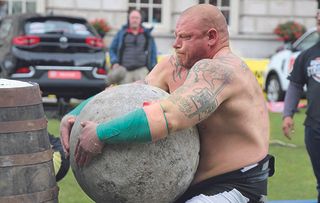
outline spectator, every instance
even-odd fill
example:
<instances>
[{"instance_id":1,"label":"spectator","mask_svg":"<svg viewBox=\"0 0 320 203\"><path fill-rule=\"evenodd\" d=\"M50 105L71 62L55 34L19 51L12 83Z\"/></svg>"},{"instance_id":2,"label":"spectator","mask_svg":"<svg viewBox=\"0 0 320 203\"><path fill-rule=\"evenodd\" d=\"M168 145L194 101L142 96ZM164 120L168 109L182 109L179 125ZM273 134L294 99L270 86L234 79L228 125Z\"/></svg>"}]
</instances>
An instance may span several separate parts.
<instances>
[{"instance_id":1,"label":"spectator","mask_svg":"<svg viewBox=\"0 0 320 203\"><path fill-rule=\"evenodd\" d=\"M304 122L305 128L305 143L313 168L313 170L317 180L318 202L320 202L320 148L319 150L320 142L320 112L318 108L320 104L320 99L319 95L320 91L320 81L319 77L320 73L320 42L319 42L300 54L295 61L293 69L288 78L290 81L288 89L285 98L283 117L283 124L282 126L284 135L289 139L291 139L291 134L294 129L294 124L293 117L297 107L301 95L303 91L303 86L307 84L307 102L308 104L306 114L306 118ZM320 12L317 15L317 30L320 34Z\"/></svg>"},{"instance_id":2,"label":"spectator","mask_svg":"<svg viewBox=\"0 0 320 203\"><path fill-rule=\"evenodd\" d=\"M133 82L139 80L144 79L145 77L157 62L157 54L156 45L154 39L151 35L152 28L148 29L142 26L142 16L139 10L133 10L129 13L128 24L124 25L121 29L115 36L111 44L110 49L110 56L111 66L112 70L121 69L125 69L126 73L123 79L119 82L120 84Z\"/></svg>"}]
</instances>

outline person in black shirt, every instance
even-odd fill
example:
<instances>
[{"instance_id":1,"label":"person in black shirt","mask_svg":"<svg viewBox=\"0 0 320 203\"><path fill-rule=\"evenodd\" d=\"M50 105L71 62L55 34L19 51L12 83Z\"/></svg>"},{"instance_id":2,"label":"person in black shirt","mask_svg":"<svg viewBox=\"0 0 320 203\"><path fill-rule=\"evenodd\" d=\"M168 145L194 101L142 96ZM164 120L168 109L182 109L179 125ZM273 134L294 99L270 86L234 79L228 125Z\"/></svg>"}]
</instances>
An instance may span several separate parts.
<instances>
[{"instance_id":1,"label":"person in black shirt","mask_svg":"<svg viewBox=\"0 0 320 203\"><path fill-rule=\"evenodd\" d=\"M319 97L320 89L320 41L310 48L302 52L295 61L293 69L288 78L290 81L288 89L285 97L282 128L284 135L291 140L291 135L294 126L293 117L301 95L303 91L303 86L307 84L307 93L306 95L308 104L306 114L306 118L304 123L305 127L305 143L313 168L313 170L317 180L318 202L320 202L320 127L320 113L319 109L320 103L320 95ZM317 15L317 30L320 34L320 12Z\"/></svg>"}]
</instances>

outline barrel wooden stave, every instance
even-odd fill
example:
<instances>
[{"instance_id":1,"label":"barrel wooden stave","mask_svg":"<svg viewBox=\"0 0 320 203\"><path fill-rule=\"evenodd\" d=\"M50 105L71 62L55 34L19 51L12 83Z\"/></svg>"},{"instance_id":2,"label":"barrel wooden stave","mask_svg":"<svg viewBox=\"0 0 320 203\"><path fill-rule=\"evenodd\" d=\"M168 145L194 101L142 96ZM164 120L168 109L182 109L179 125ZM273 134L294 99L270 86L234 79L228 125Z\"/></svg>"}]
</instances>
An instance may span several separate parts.
<instances>
[{"instance_id":1,"label":"barrel wooden stave","mask_svg":"<svg viewBox=\"0 0 320 203\"><path fill-rule=\"evenodd\" d=\"M0 156L0 202L12 203L25 202L23 203L45 202L50 203L58 202L58 188L56 184L52 156L52 152L47 132L46 123L39 87L36 83L31 86L25 87L0 89L0 121ZM9 104L3 100L7 98ZM24 102L23 98L26 98Z\"/></svg>"}]
</instances>

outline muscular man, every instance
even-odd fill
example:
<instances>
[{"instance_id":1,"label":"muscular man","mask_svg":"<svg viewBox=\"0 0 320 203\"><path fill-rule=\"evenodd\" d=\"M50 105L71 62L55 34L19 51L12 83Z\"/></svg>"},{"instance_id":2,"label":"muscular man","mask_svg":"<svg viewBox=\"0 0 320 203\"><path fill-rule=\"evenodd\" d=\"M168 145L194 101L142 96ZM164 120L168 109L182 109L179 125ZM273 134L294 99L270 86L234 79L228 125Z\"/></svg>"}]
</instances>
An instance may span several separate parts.
<instances>
[{"instance_id":1,"label":"muscular man","mask_svg":"<svg viewBox=\"0 0 320 203\"><path fill-rule=\"evenodd\" d=\"M145 83L164 89L170 93L169 97L151 104L107 123L98 124L88 121L82 123L83 128L76 149L75 158L79 166L87 164L94 155L100 153L105 143L138 142L156 141L170 135L170 133L196 125L198 126L200 138L200 161L192 185L177 202L225 202L265 202L267 191L267 178L269 174L269 158L268 154L269 124L268 113L262 92L255 77L242 60L231 52L230 48L226 21L221 12L215 7L211 5L200 4L192 7L183 12L178 20L175 31L175 41L173 45L175 55L162 60L145 79ZM138 133L125 131L120 125L131 120L137 121L128 128L145 130ZM62 134L63 143L68 150L68 134ZM62 126L71 126L62 121ZM114 129L120 133L115 134ZM68 128L62 128L65 132Z\"/></svg>"}]
</instances>

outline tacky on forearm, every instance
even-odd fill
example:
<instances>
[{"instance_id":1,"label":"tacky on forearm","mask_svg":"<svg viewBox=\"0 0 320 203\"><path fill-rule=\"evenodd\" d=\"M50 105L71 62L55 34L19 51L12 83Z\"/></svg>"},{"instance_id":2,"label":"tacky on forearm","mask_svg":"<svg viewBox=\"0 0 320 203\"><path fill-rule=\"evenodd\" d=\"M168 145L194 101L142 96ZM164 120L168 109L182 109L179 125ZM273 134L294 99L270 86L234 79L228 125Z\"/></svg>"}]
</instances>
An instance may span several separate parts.
<instances>
[{"instance_id":1,"label":"tacky on forearm","mask_svg":"<svg viewBox=\"0 0 320 203\"><path fill-rule=\"evenodd\" d=\"M113 143L136 142L151 142L152 139L148 122L147 117L143 109L140 108L123 116L112 120L108 122L99 124L96 130L99 140L108 143Z\"/></svg>"}]
</instances>

